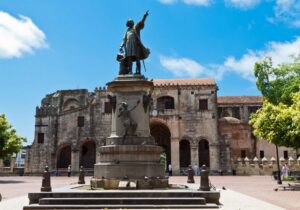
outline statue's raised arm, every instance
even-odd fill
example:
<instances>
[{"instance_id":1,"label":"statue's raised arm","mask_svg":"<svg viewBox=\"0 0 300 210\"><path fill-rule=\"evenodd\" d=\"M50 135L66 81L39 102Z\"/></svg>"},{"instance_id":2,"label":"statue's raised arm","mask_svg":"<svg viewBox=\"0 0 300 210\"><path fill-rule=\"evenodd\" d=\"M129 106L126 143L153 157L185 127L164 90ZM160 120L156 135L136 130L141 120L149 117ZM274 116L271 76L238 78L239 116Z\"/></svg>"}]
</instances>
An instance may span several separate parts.
<instances>
[{"instance_id":1,"label":"statue's raised arm","mask_svg":"<svg viewBox=\"0 0 300 210\"><path fill-rule=\"evenodd\" d=\"M146 19L149 14L149 11L146 11L145 14L144 14L142 19L136 24L135 29L138 34L138 36L139 34L140 36L139 31L144 28L144 26Z\"/></svg>"}]
</instances>

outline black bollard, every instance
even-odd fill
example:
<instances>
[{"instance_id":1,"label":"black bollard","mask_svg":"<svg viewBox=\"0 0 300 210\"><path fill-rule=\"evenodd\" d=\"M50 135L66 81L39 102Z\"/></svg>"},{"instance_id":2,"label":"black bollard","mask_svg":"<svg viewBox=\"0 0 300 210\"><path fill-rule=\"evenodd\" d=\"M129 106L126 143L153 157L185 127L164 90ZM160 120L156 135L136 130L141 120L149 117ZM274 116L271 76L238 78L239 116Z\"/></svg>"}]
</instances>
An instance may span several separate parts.
<instances>
[{"instance_id":1,"label":"black bollard","mask_svg":"<svg viewBox=\"0 0 300 210\"><path fill-rule=\"evenodd\" d=\"M188 168L188 178L187 183L195 183L194 178L194 169L193 171L191 164Z\"/></svg>"},{"instance_id":2,"label":"black bollard","mask_svg":"<svg viewBox=\"0 0 300 210\"><path fill-rule=\"evenodd\" d=\"M82 165L80 168L79 175L78 185L79 184L85 184L85 173Z\"/></svg>"},{"instance_id":3,"label":"black bollard","mask_svg":"<svg viewBox=\"0 0 300 210\"><path fill-rule=\"evenodd\" d=\"M41 191L44 192L51 192L52 188L51 190L51 185L50 174L48 166L47 167L46 165L45 170L43 174L42 184Z\"/></svg>"},{"instance_id":4,"label":"black bollard","mask_svg":"<svg viewBox=\"0 0 300 210\"><path fill-rule=\"evenodd\" d=\"M209 172L206 166L207 165L203 165L201 168L201 180L200 189L198 190L205 191L210 191L209 180Z\"/></svg>"}]
</instances>

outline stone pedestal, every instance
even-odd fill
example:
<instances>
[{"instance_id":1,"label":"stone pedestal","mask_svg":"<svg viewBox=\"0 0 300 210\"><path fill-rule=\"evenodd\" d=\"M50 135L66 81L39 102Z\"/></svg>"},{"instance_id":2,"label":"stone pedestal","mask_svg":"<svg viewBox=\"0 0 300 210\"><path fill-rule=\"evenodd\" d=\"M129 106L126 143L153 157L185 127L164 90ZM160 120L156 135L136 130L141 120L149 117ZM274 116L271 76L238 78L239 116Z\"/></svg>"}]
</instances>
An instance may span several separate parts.
<instances>
[{"instance_id":1,"label":"stone pedestal","mask_svg":"<svg viewBox=\"0 0 300 210\"><path fill-rule=\"evenodd\" d=\"M108 89L111 94L109 97L112 108L112 124L111 135L106 140L106 145L99 148L100 156L100 161L94 166L94 177L91 181L91 185L96 188L99 187L109 189L118 189L120 181L127 181L136 183L136 189L149 189L163 187L168 187L168 180L165 178L164 165L160 163L160 154L164 151L161 147L156 145L154 138L150 135L149 120L149 107L151 100L151 93L153 89L153 82L146 79L140 75L127 75L120 76L108 84Z\"/></svg>"}]
</instances>

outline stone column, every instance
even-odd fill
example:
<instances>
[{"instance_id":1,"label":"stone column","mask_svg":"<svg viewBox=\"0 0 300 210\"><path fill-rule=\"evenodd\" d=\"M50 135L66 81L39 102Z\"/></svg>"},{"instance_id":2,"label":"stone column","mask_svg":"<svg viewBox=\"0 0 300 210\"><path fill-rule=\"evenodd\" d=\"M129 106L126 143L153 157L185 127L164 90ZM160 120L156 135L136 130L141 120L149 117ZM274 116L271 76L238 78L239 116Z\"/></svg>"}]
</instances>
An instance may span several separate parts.
<instances>
[{"instance_id":1,"label":"stone column","mask_svg":"<svg viewBox=\"0 0 300 210\"><path fill-rule=\"evenodd\" d=\"M213 171L218 171L220 167L219 164L220 164L219 161L219 144L213 143L209 145L210 153L209 155L210 159L210 170Z\"/></svg>"},{"instance_id":2,"label":"stone column","mask_svg":"<svg viewBox=\"0 0 300 210\"><path fill-rule=\"evenodd\" d=\"M191 145L191 164L192 166L196 164L199 165L198 161L199 162L198 146L197 144L193 142Z\"/></svg>"},{"instance_id":3,"label":"stone column","mask_svg":"<svg viewBox=\"0 0 300 210\"><path fill-rule=\"evenodd\" d=\"M226 145L226 156L227 162L226 166L227 172L231 174L232 172L231 161L230 150L230 146L228 145Z\"/></svg>"},{"instance_id":4,"label":"stone column","mask_svg":"<svg viewBox=\"0 0 300 210\"><path fill-rule=\"evenodd\" d=\"M79 170L79 149L77 148L72 148L71 157L71 172L78 172Z\"/></svg>"},{"instance_id":5,"label":"stone column","mask_svg":"<svg viewBox=\"0 0 300 210\"><path fill-rule=\"evenodd\" d=\"M180 174L180 170L179 153L180 155L179 146L179 138L171 138L171 160L173 175L176 174L174 175L178 175Z\"/></svg>"},{"instance_id":6,"label":"stone column","mask_svg":"<svg viewBox=\"0 0 300 210\"><path fill-rule=\"evenodd\" d=\"M12 157L10 163L10 172L13 173L13 170L15 166L16 162L16 157Z\"/></svg>"},{"instance_id":7,"label":"stone column","mask_svg":"<svg viewBox=\"0 0 300 210\"><path fill-rule=\"evenodd\" d=\"M244 122L248 122L249 118L248 106L247 108L247 106L243 106L244 115L242 115L242 121Z\"/></svg>"}]
</instances>

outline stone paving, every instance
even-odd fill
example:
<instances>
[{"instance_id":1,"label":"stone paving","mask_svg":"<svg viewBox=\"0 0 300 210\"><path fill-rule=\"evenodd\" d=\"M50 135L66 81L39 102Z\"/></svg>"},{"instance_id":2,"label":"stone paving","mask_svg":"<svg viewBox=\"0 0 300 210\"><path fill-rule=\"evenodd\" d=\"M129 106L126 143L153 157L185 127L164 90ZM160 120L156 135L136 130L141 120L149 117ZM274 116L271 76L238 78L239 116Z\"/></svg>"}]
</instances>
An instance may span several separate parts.
<instances>
[{"instance_id":1,"label":"stone paving","mask_svg":"<svg viewBox=\"0 0 300 210\"><path fill-rule=\"evenodd\" d=\"M221 201L224 205L220 208L224 210L281 210L285 209L290 210L300 210L300 191L273 191L277 186L275 181L269 176L211 176L210 178L212 183L220 190L224 185L227 190L221 190ZM0 202L0 210L21 210L23 205L27 205L28 201L27 196L28 192L39 192L41 185L42 177L0 177L0 192L2 195L2 202ZM67 186L74 185L75 186L78 179L77 177L53 177L51 179L53 191L59 191ZM169 182L184 184L186 183L187 177L171 177ZM199 177L195 177L196 184L192 187L197 187L199 184ZM90 177L86 177L86 181L90 179Z\"/></svg>"},{"instance_id":2,"label":"stone paving","mask_svg":"<svg viewBox=\"0 0 300 210\"><path fill-rule=\"evenodd\" d=\"M281 207L290 210L300 210L300 191L284 191L279 189L278 191L274 191L274 189L278 188L277 181L273 180L271 176L210 176L211 181L216 187L221 189L224 185L226 189L229 189L258 199ZM288 185L285 181L282 185ZM199 183L199 179L195 179L198 181Z\"/></svg>"}]
</instances>

